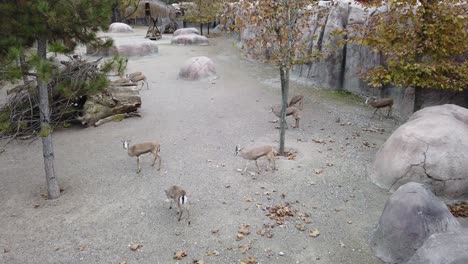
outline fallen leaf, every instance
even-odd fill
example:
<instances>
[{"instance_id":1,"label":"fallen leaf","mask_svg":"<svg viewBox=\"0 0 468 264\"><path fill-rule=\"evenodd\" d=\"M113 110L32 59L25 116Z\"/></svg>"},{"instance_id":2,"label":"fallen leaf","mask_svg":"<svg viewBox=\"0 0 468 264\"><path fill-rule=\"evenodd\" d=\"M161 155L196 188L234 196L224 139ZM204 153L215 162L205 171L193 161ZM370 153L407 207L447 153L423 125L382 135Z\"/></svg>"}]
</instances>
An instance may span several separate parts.
<instances>
[{"instance_id":1,"label":"fallen leaf","mask_svg":"<svg viewBox=\"0 0 468 264\"><path fill-rule=\"evenodd\" d=\"M80 245L78 249L80 250L78 251L83 251L87 249L87 246L85 245Z\"/></svg>"},{"instance_id":2,"label":"fallen leaf","mask_svg":"<svg viewBox=\"0 0 468 264\"><path fill-rule=\"evenodd\" d=\"M321 174L323 171L323 169L314 169L315 174Z\"/></svg>"},{"instance_id":3,"label":"fallen leaf","mask_svg":"<svg viewBox=\"0 0 468 264\"><path fill-rule=\"evenodd\" d=\"M309 236L314 237L314 238L319 236L320 234L320 232L316 229L314 229L314 230L310 232Z\"/></svg>"},{"instance_id":4,"label":"fallen leaf","mask_svg":"<svg viewBox=\"0 0 468 264\"><path fill-rule=\"evenodd\" d=\"M41 206L38 204L34 204L34 206L32 207L37 208Z\"/></svg>"},{"instance_id":5,"label":"fallen leaf","mask_svg":"<svg viewBox=\"0 0 468 264\"><path fill-rule=\"evenodd\" d=\"M121 260L123 261L119 262L119 264L127 264L127 260Z\"/></svg>"},{"instance_id":6,"label":"fallen leaf","mask_svg":"<svg viewBox=\"0 0 468 264\"><path fill-rule=\"evenodd\" d=\"M321 144L325 144L325 140L323 139L312 139L313 142Z\"/></svg>"},{"instance_id":7,"label":"fallen leaf","mask_svg":"<svg viewBox=\"0 0 468 264\"><path fill-rule=\"evenodd\" d=\"M252 256L248 256L246 260L242 261L241 264L257 264L258 262L256 257Z\"/></svg>"},{"instance_id":8,"label":"fallen leaf","mask_svg":"<svg viewBox=\"0 0 468 264\"><path fill-rule=\"evenodd\" d=\"M341 241L339 242L340 246L344 248L345 246L345 244Z\"/></svg>"},{"instance_id":9,"label":"fallen leaf","mask_svg":"<svg viewBox=\"0 0 468 264\"><path fill-rule=\"evenodd\" d=\"M352 224L352 221L350 220L347 221L348 224Z\"/></svg>"},{"instance_id":10,"label":"fallen leaf","mask_svg":"<svg viewBox=\"0 0 468 264\"><path fill-rule=\"evenodd\" d=\"M193 263L196 264L204 264L206 263L202 260L194 260Z\"/></svg>"},{"instance_id":11,"label":"fallen leaf","mask_svg":"<svg viewBox=\"0 0 468 264\"><path fill-rule=\"evenodd\" d=\"M277 205L273 207L269 208L265 208L267 209L269 213L267 215L270 219L275 220L278 225L280 225L284 224L284 221L291 216L294 216L295 212L289 208L289 204L284 204L286 205Z\"/></svg>"},{"instance_id":12,"label":"fallen leaf","mask_svg":"<svg viewBox=\"0 0 468 264\"><path fill-rule=\"evenodd\" d=\"M249 225L247 224L242 224L242 225L238 231L238 233L245 235L249 235L250 234Z\"/></svg>"},{"instance_id":13,"label":"fallen leaf","mask_svg":"<svg viewBox=\"0 0 468 264\"><path fill-rule=\"evenodd\" d=\"M243 170L239 168L235 170L238 172L242 172Z\"/></svg>"},{"instance_id":14,"label":"fallen leaf","mask_svg":"<svg viewBox=\"0 0 468 264\"><path fill-rule=\"evenodd\" d=\"M243 239L244 237L244 235L239 233L236 235L236 240L239 241Z\"/></svg>"},{"instance_id":15,"label":"fallen leaf","mask_svg":"<svg viewBox=\"0 0 468 264\"><path fill-rule=\"evenodd\" d=\"M306 228L304 225L300 224L296 224L295 227L300 231L305 231L306 229Z\"/></svg>"},{"instance_id":16,"label":"fallen leaf","mask_svg":"<svg viewBox=\"0 0 468 264\"><path fill-rule=\"evenodd\" d=\"M247 251L251 248L251 244L249 243L247 244L246 244L239 246L239 248L242 253L243 254L247 253Z\"/></svg>"},{"instance_id":17,"label":"fallen leaf","mask_svg":"<svg viewBox=\"0 0 468 264\"><path fill-rule=\"evenodd\" d=\"M142 246L143 248L143 245L139 243L131 243L131 244L127 246L133 251L135 251L141 248Z\"/></svg>"},{"instance_id":18,"label":"fallen leaf","mask_svg":"<svg viewBox=\"0 0 468 264\"><path fill-rule=\"evenodd\" d=\"M456 217L468 217L468 204L462 203L458 203L460 204L456 204L448 205L448 207L451 213Z\"/></svg>"},{"instance_id":19,"label":"fallen leaf","mask_svg":"<svg viewBox=\"0 0 468 264\"><path fill-rule=\"evenodd\" d=\"M211 250L206 253L208 257L209 256L218 256L220 254L219 251L215 250Z\"/></svg>"},{"instance_id":20,"label":"fallen leaf","mask_svg":"<svg viewBox=\"0 0 468 264\"><path fill-rule=\"evenodd\" d=\"M187 254L185 251L181 250L180 250L176 252L174 256L174 259L179 260L180 260L188 255Z\"/></svg>"},{"instance_id":21,"label":"fallen leaf","mask_svg":"<svg viewBox=\"0 0 468 264\"><path fill-rule=\"evenodd\" d=\"M253 199L250 197L249 197L244 200L247 202L253 202Z\"/></svg>"},{"instance_id":22,"label":"fallen leaf","mask_svg":"<svg viewBox=\"0 0 468 264\"><path fill-rule=\"evenodd\" d=\"M212 234L216 234L219 233L219 229L217 227L216 229L212 229L211 232Z\"/></svg>"}]
</instances>

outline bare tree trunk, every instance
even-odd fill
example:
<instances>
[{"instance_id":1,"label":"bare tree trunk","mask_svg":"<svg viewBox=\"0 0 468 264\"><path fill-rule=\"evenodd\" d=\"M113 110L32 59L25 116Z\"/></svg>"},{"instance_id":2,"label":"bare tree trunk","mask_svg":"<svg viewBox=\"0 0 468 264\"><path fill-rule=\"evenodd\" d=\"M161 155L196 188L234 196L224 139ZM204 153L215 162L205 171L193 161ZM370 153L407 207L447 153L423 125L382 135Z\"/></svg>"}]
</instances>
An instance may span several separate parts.
<instances>
[{"instance_id":1,"label":"bare tree trunk","mask_svg":"<svg viewBox=\"0 0 468 264\"><path fill-rule=\"evenodd\" d=\"M44 165L47 184L48 192L48 199L54 199L58 198L60 194L60 190L57 178L56 177L54 169L54 154L52 138L51 133L49 105L48 92L47 83L41 77L39 73L38 75L37 82L38 86L39 100L40 115L41 125L41 132L40 136L42 137L43 151ZM45 61L46 57L47 45L47 40L44 38L39 38L37 41L38 56Z\"/></svg>"},{"instance_id":2,"label":"bare tree trunk","mask_svg":"<svg viewBox=\"0 0 468 264\"><path fill-rule=\"evenodd\" d=\"M286 124L286 109L288 105L288 101L289 81L289 70L288 68L284 66L280 66L281 92L282 90L282 100L280 131L280 146L279 151L280 155L284 155L285 141L285 130L287 125Z\"/></svg>"},{"instance_id":3,"label":"bare tree trunk","mask_svg":"<svg viewBox=\"0 0 468 264\"><path fill-rule=\"evenodd\" d=\"M26 74L26 70L27 70L26 68L25 57L22 51L21 54L19 56L20 67L22 72L23 77L23 81L25 85L28 81L28 76Z\"/></svg>"},{"instance_id":4,"label":"bare tree trunk","mask_svg":"<svg viewBox=\"0 0 468 264\"><path fill-rule=\"evenodd\" d=\"M203 23L200 23L200 35L203 36Z\"/></svg>"},{"instance_id":5,"label":"bare tree trunk","mask_svg":"<svg viewBox=\"0 0 468 264\"><path fill-rule=\"evenodd\" d=\"M285 141L286 117L286 111L288 104L289 82L289 76L291 64L291 45L293 41L292 31L295 21L291 16L291 6L289 2L290 1L286 1L287 15L288 15L287 20L288 27L289 29L287 35L285 51L286 51L284 63L283 61L280 65L280 76L281 80L282 100L281 118L280 131L280 150L279 148L280 155L284 155ZM282 46L281 43L280 41L280 46Z\"/></svg>"}]
</instances>

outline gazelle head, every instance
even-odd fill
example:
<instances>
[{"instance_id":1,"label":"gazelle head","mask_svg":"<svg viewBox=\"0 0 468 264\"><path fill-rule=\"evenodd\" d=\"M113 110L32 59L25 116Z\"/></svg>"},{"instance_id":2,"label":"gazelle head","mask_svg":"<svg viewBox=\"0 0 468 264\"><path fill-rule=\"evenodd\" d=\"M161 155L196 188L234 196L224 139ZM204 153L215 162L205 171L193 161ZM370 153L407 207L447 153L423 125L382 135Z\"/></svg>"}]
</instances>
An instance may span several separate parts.
<instances>
[{"instance_id":1,"label":"gazelle head","mask_svg":"<svg viewBox=\"0 0 468 264\"><path fill-rule=\"evenodd\" d=\"M366 96L365 106L366 105L367 105L371 102L377 101L376 100L376 98L374 97L368 97Z\"/></svg>"},{"instance_id":2,"label":"gazelle head","mask_svg":"<svg viewBox=\"0 0 468 264\"><path fill-rule=\"evenodd\" d=\"M242 149L240 146L241 145L236 145L235 152L236 157Z\"/></svg>"},{"instance_id":3,"label":"gazelle head","mask_svg":"<svg viewBox=\"0 0 468 264\"><path fill-rule=\"evenodd\" d=\"M122 139L121 141L123 145L124 150L125 149L128 149L129 145L129 142L130 144L131 140L126 140Z\"/></svg>"}]
</instances>

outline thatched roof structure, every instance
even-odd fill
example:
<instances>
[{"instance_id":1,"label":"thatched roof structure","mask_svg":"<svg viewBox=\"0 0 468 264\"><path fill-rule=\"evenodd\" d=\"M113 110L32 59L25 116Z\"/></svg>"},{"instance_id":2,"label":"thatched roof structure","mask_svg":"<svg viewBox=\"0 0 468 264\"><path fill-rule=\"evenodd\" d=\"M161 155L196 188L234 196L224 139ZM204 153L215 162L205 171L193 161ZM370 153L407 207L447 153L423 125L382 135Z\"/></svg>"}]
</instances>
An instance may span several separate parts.
<instances>
[{"instance_id":1,"label":"thatched roof structure","mask_svg":"<svg viewBox=\"0 0 468 264\"><path fill-rule=\"evenodd\" d=\"M176 10L173 6L164 4L160 1L156 0L144 0L140 1L136 11L135 11L133 7L128 7L125 11L125 16L129 23L136 24L143 24L147 25L150 17L154 18L158 18L160 24L167 24L163 21L170 21L176 19Z\"/></svg>"}]
</instances>

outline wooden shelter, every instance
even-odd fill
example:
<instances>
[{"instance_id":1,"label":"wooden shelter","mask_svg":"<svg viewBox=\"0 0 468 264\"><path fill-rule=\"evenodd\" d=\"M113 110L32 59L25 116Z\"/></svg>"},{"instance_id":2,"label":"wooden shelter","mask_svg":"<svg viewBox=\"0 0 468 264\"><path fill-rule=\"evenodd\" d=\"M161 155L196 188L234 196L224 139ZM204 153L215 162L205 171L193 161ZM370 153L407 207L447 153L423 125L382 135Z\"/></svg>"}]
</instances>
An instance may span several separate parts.
<instances>
[{"instance_id":1,"label":"wooden shelter","mask_svg":"<svg viewBox=\"0 0 468 264\"><path fill-rule=\"evenodd\" d=\"M150 26L152 22L151 18L158 19L159 23L164 23L164 21L172 21L176 19L176 10L173 6L164 4L160 1L156 0L141 0L135 12L134 7L128 7L125 11L125 16L127 19L127 23L129 24ZM164 25L161 24L161 26L166 26Z\"/></svg>"}]
</instances>

